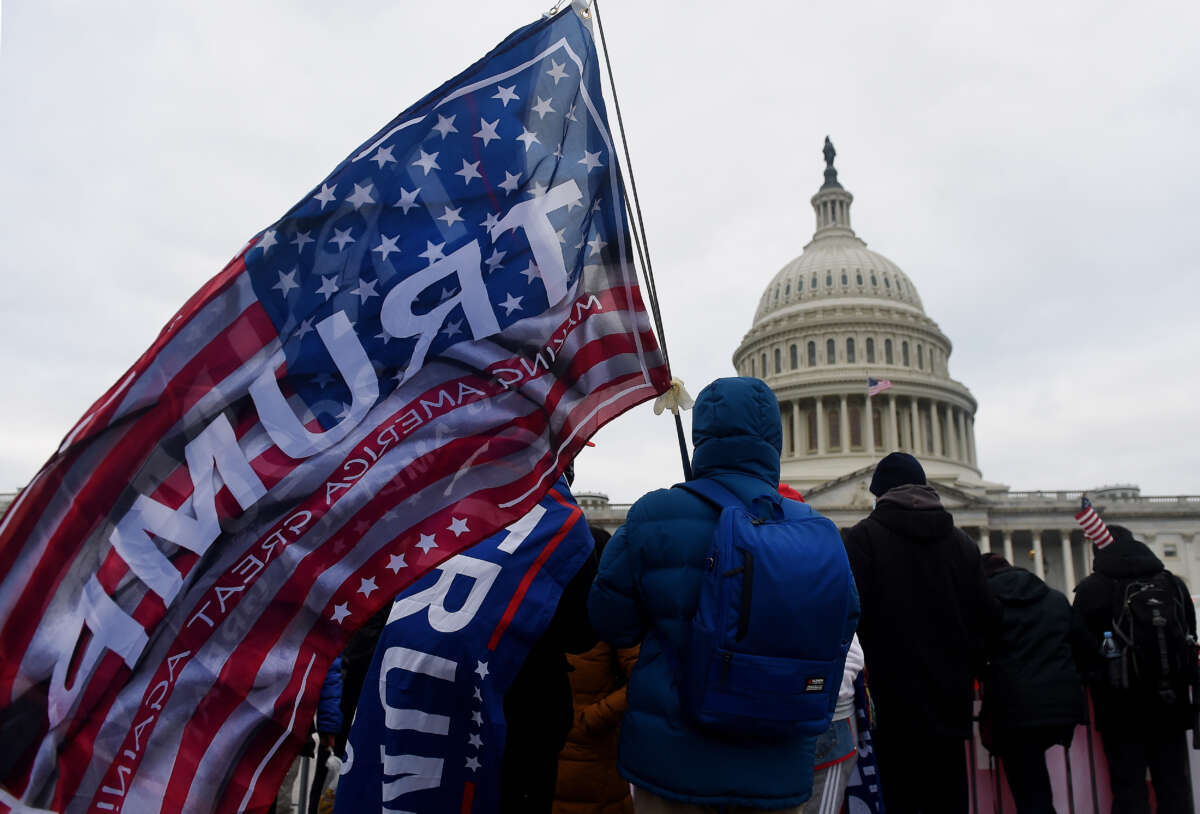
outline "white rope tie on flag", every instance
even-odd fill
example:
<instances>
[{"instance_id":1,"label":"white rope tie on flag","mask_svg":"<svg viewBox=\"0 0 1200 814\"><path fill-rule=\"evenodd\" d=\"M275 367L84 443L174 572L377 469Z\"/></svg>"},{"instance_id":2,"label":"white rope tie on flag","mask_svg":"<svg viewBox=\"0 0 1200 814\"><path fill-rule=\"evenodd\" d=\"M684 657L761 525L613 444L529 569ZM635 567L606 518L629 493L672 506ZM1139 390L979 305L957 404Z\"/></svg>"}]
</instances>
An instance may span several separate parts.
<instances>
[{"instance_id":1,"label":"white rope tie on flag","mask_svg":"<svg viewBox=\"0 0 1200 814\"><path fill-rule=\"evenodd\" d=\"M686 389L684 383L681 379L674 377L671 380L671 387L656 399L653 406L655 415L660 415L666 410L670 410L673 414L678 415L679 411L691 409L694 404L694 400Z\"/></svg>"}]
</instances>

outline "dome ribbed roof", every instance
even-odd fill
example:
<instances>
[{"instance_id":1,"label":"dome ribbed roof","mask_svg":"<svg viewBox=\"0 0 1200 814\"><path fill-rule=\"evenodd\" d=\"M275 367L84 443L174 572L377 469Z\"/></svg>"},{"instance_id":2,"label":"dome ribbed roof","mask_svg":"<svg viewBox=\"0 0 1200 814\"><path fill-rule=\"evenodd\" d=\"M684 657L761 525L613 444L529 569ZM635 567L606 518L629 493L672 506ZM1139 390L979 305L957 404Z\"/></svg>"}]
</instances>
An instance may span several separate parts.
<instances>
[{"instance_id":1,"label":"dome ribbed roof","mask_svg":"<svg viewBox=\"0 0 1200 814\"><path fill-rule=\"evenodd\" d=\"M801 255L786 265L774 276L761 298L754 319L754 326L780 312L816 305L826 300L865 299L892 305L901 304L924 314L922 302L910 279L890 260L869 249L851 228L850 211L854 196L838 181L833 162L836 152L827 136L824 149L826 163L825 182L811 200L816 218L816 231Z\"/></svg>"},{"instance_id":2,"label":"dome ribbed roof","mask_svg":"<svg viewBox=\"0 0 1200 814\"><path fill-rule=\"evenodd\" d=\"M802 254L784 266L772 279L761 298L754 319L755 326L777 312L808 304L815 304L830 299L859 298L882 301L888 304L903 303L923 312L923 305L915 286L899 267L887 258L867 248L865 243L856 237L845 235L819 237L807 246Z\"/></svg>"}]
</instances>

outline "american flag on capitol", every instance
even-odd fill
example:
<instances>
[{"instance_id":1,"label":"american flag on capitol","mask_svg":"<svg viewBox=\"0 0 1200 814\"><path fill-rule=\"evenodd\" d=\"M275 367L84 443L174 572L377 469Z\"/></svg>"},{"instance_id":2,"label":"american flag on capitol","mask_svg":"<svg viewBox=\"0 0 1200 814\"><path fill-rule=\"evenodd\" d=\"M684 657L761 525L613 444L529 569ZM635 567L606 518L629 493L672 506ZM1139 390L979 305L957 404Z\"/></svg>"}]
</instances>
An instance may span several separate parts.
<instances>
[{"instance_id":1,"label":"american flag on capitol","mask_svg":"<svg viewBox=\"0 0 1200 814\"><path fill-rule=\"evenodd\" d=\"M875 396L891 388L894 384L888 379L879 380L869 377L867 378L868 396Z\"/></svg>"},{"instance_id":2,"label":"american flag on capitol","mask_svg":"<svg viewBox=\"0 0 1200 814\"><path fill-rule=\"evenodd\" d=\"M141 359L85 414L0 524L0 811L265 812L313 714L321 678L352 630L426 571L526 514L598 427L668 388L669 377L640 298L591 34L571 9L514 32L491 53L384 126L248 246L184 305Z\"/></svg>"},{"instance_id":3,"label":"american flag on capitol","mask_svg":"<svg viewBox=\"0 0 1200 814\"><path fill-rule=\"evenodd\" d=\"M1094 509L1089 499L1084 494L1081 498L1081 510L1075 515L1075 519L1082 529L1086 538L1094 543L1099 550L1114 542L1114 540L1105 523Z\"/></svg>"}]
</instances>

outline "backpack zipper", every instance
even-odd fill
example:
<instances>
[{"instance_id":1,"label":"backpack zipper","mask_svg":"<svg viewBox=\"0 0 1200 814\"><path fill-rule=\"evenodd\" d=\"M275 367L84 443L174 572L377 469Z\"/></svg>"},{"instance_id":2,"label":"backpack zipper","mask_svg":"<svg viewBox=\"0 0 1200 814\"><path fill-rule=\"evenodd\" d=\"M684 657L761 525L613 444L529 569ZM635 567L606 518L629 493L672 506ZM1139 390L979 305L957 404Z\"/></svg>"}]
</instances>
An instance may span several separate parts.
<instances>
[{"instance_id":1,"label":"backpack zipper","mask_svg":"<svg viewBox=\"0 0 1200 814\"><path fill-rule=\"evenodd\" d=\"M754 561L753 554L747 550L743 552L744 562L742 573L742 588L736 640L741 641L748 633L752 600L754 569Z\"/></svg>"}]
</instances>

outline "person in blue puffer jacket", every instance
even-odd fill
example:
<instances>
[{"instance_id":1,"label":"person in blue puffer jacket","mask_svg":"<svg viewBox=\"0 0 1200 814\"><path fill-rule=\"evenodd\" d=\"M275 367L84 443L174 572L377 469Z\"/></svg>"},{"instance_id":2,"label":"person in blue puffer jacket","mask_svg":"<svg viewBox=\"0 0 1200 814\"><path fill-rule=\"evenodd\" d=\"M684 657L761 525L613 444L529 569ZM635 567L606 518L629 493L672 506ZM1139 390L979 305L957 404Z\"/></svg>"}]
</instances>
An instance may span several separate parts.
<instances>
[{"instance_id":1,"label":"person in blue puffer jacket","mask_svg":"<svg viewBox=\"0 0 1200 814\"><path fill-rule=\"evenodd\" d=\"M690 727L681 709L672 660L663 650L664 638L673 652L679 652L698 604L706 554L712 544L718 514L715 509L688 491L659 489L644 496L632 506L624 523L606 547L589 598L589 616L598 635L621 649L641 642L641 652L628 683L628 708L621 728L618 769L633 786L636 812L735 811L741 808L798 812L812 790L815 737L801 736L784 739L727 740L714 737ZM778 399L759 378L719 378L704 389L696 399L692 424L694 478L712 478L744 501L775 493L779 478L782 432ZM848 620L821 620L844 627Z\"/></svg>"}]
</instances>

